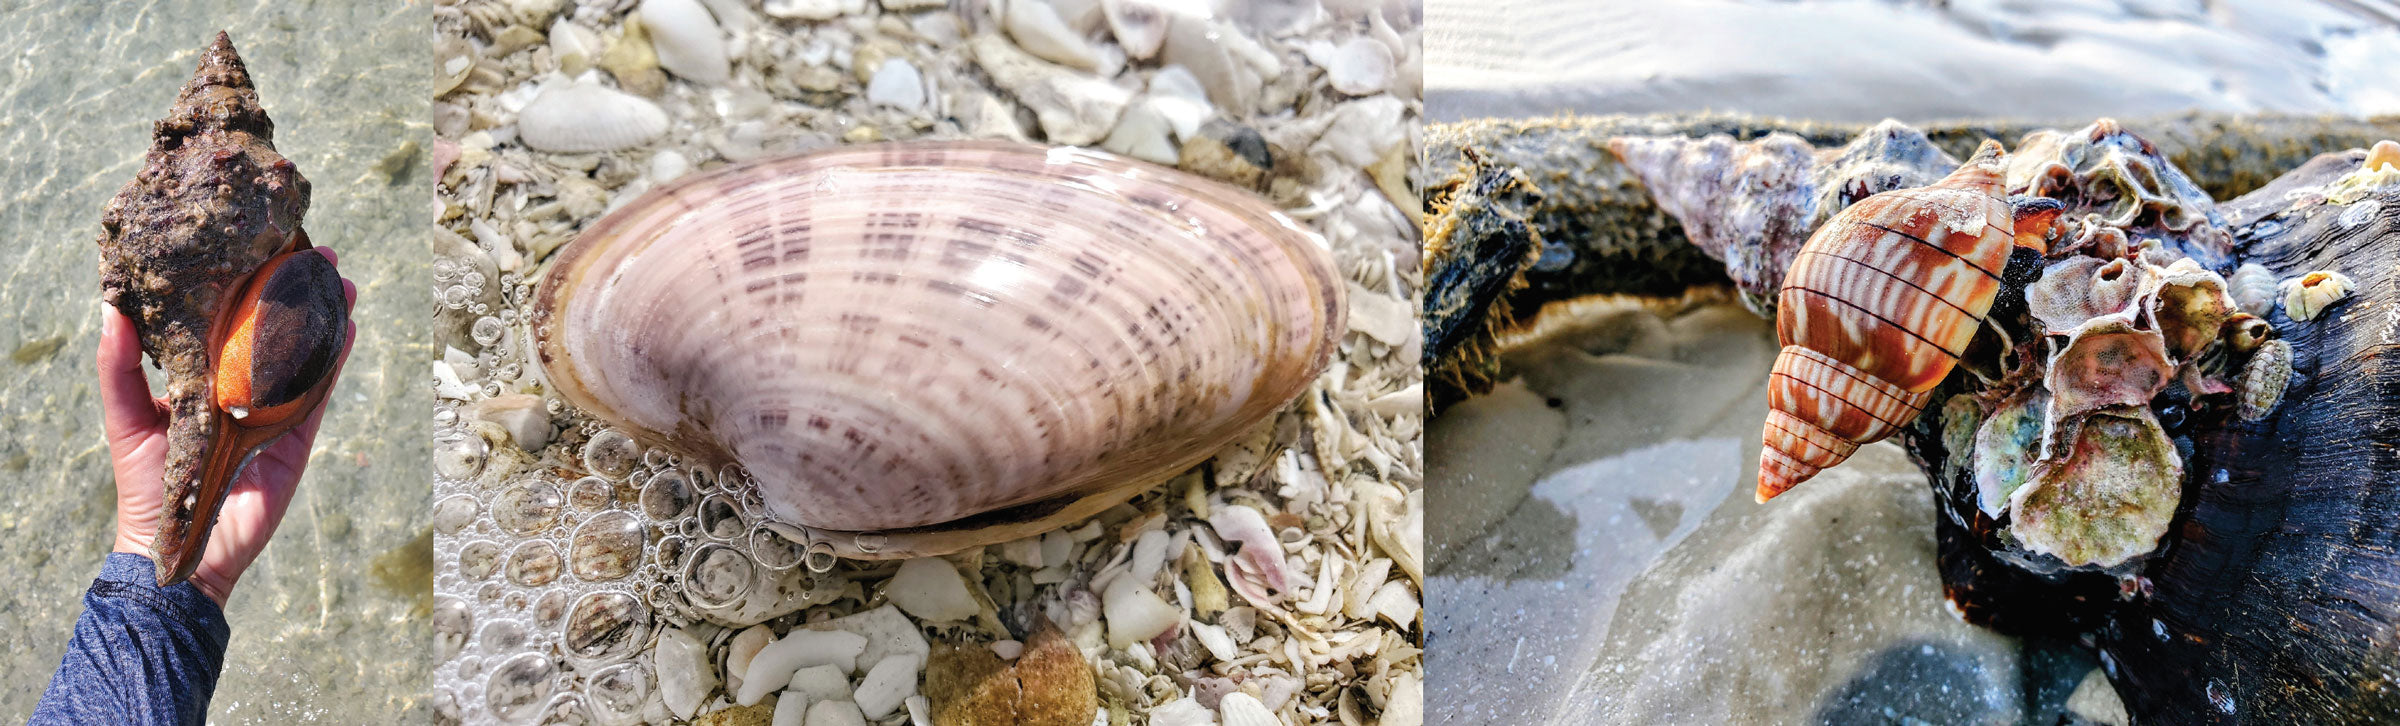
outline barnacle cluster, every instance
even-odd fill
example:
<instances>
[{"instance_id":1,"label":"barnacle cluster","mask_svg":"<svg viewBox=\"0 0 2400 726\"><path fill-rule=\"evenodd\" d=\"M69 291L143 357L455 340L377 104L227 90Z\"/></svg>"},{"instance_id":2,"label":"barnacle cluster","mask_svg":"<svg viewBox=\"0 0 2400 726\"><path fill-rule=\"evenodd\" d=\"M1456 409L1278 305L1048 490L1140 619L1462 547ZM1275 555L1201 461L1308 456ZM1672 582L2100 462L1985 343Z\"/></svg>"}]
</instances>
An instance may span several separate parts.
<instances>
[{"instance_id":1,"label":"barnacle cluster","mask_svg":"<svg viewBox=\"0 0 2400 726\"><path fill-rule=\"evenodd\" d=\"M2036 132L2022 141L2009 166L2008 190L2013 196L2054 198L2065 206L2035 280L2022 289L2023 317L1994 316L1988 332L2003 343L1981 349L2006 361L1998 378L1953 394L1945 404L1944 440L1972 448L1951 454L1968 459L1977 514L2001 525L2011 558L2037 571L2070 568L2124 571L2157 548L2182 498L2186 458L2175 439L2199 417L2261 421L2271 413L2291 378L2292 350L2267 319L2280 305L2291 321L2305 322L2339 300L2349 281L2337 271L2314 272L2281 282L2262 265L2231 265L2230 237L2212 201L2147 142L2105 119L2077 132Z\"/></svg>"}]
</instances>

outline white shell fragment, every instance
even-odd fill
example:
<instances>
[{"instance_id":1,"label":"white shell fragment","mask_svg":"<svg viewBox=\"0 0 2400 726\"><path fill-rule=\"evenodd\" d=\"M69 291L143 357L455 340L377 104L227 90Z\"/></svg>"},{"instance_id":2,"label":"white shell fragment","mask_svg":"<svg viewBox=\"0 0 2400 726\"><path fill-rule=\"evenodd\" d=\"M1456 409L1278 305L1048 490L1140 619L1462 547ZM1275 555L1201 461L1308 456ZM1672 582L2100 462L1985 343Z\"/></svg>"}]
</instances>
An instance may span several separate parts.
<instances>
[{"instance_id":1,"label":"white shell fragment","mask_svg":"<svg viewBox=\"0 0 2400 726\"><path fill-rule=\"evenodd\" d=\"M1335 48L1325 63L1328 80L1335 90L1354 96L1364 96L1381 92L1390 86L1395 62L1391 49L1371 38L1360 36L1352 39Z\"/></svg>"},{"instance_id":2,"label":"white shell fragment","mask_svg":"<svg viewBox=\"0 0 2400 726\"><path fill-rule=\"evenodd\" d=\"M659 691L667 707L679 718L688 720L696 713L702 699L718 685L716 670L707 662L707 646L682 628L671 628L662 631L657 641L654 658L659 670Z\"/></svg>"},{"instance_id":3,"label":"white shell fragment","mask_svg":"<svg viewBox=\"0 0 2400 726\"><path fill-rule=\"evenodd\" d=\"M917 692L917 677L924 664L924 658L915 654L897 654L880 661L862 677L855 692L855 703L868 719L879 720L896 712L903 701Z\"/></svg>"},{"instance_id":4,"label":"white shell fragment","mask_svg":"<svg viewBox=\"0 0 2400 726\"><path fill-rule=\"evenodd\" d=\"M858 705L849 701L821 701L811 704L805 722L806 726L864 726L867 722Z\"/></svg>"},{"instance_id":5,"label":"white shell fragment","mask_svg":"<svg viewBox=\"0 0 2400 726\"><path fill-rule=\"evenodd\" d=\"M833 666L845 672L855 671L859 654L865 651L866 639L853 633L799 629L767 645L752 658L748 670L741 676L742 685L735 701L743 705L751 705L791 683L793 674L803 668L815 666Z\"/></svg>"},{"instance_id":6,"label":"white shell fragment","mask_svg":"<svg viewBox=\"0 0 2400 726\"><path fill-rule=\"evenodd\" d=\"M1329 361L1345 327L1346 287L1321 241L1249 193L1176 171L1089 152L986 141L857 146L687 176L600 220L553 256L529 317L543 375L560 398L637 436L714 466L741 465L776 520L816 529L845 556L890 558L935 554L1027 536L1098 512L1204 460L1302 392ZM844 533L909 529L868 546Z\"/></svg>"},{"instance_id":7,"label":"white shell fragment","mask_svg":"<svg viewBox=\"0 0 2400 726\"><path fill-rule=\"evenodd\" d=\"M650 34L660 67L680 78L704 85L716 85L725 82L730 74L725 35L708 9L696 0L643 0L640 6L641 17Z\"/></svg>"},{"instance_id":8,"label":"white shell fragment","mask_svg":"<svg viewBox=\"0 0 2400 726\"><path fill-rule=\"evenodd\" d=\"M663 110L646 99L591 83L573 82L547 87L522 110L517 120L519 139L535 150L557 153L592 153L613 151L645 145L665 133L671 123Z\"/></svg>"},{"instance_id":9,"label":"white shell fragment","mask_svg":"<svg viewBox=\"0 0 2400 726\"><path fill-rule=\"evenodd\" d=\"M890 57L875 73L867 86L866 96L871 103L906 111L914 112L923 109L928 101L927 89L923 77L916 67L903 59Z\"/></svg>"},{"instance_id":10,"label":"white shell fragment","mask_svg":"<svg viewBox=\"0 0 2400 726\"><path fill-rule=\"evenodd\" d=\"M1281 726L1282 721L1257 698L1243 692L1234 692L1224 695L1219 704L1219 712L1221 723L1225 726Z\"/></svg>"},{"instance_id":11,"label":"white shell fragment","mask_svg":"<svg viewBox=\"0 0 2400 726\"><path fill-rule=\"evenodd\" d=\"M828 664L803 668L793 673L786 693L800 694L810 701L835 700L850 700L852 693L848 677L840 667Z\"/></svg>"},{"instance_id":12,"label":"white shell fragment","mask_svg":"<svg viewBox=\"0 0 2400 726\"><path fill-rule=\"evenodd\" d=\"M1165 39L1168 25L1172 19L1162 8L1162 4L1156 0L1100 0L1107 24L1118 43L1130 57L1147 60L1157 53Z\"/></svg>"},{"instance_id":13,"label":"white shell fragment","mask_svg":"<svg viewBox=\"0 0 2400 726\"><path fill-rule=\"evenodd\" d=\"M1110 582L1102 598L1104 616L1108 625L1108 637L1111 647L1122 649L1158 636L1175 627L1181 621L1181 612L1165 601L1143 584L1128 577L1120 577Z\"/></svg>"},{"instance_id":14,"label":"white shell fragment","mask_svg":"<svg viewBox=\"0 0 2400 726\"><path fill-rule=\"evenodd\" d=\"M892 603L905 612L922 620L937 622L959 621L974 617L981 609L955 567L940 558L927 557L904 561L885 588Z\"/></svg>"}]
</instances>

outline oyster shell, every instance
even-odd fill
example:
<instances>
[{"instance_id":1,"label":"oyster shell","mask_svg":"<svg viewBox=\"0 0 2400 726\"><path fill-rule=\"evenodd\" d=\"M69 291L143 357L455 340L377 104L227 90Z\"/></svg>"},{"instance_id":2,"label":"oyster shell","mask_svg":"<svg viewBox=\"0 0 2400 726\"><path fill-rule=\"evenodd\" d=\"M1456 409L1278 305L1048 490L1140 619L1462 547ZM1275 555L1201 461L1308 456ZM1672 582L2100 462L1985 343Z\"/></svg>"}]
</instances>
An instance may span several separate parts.
<instances>
[{"instance_id":1,"label":"oyster shell","mask_svg":"<svg viewBox=\"0 0 2400 726\"><path fill-rule=\"evenodd\" d=\"M166 507L152 548L162 586L182 581L197 567L219 506L248 455L300 423L323 399L346 327L347 303L328 261L312 251L301 222L309 201L309 183L272 145L273 126L230 39L220 31L164 120L157 123L143 167L105 207L100 238L102 298L132 320L145 352L167 373L167 401L171 414L164 477ZM220 358L237 356L238 366L221 366ZM237 382L243 390L217 390Z\"/></svg>"},{"instance_id":2,"label":"oyster shell","mask_svg":"<svg viewBox=\"0 0 2400 726\"><path fill-rule=\"evenodd\" d=\"M876 532L872 549L850 536L819 536L850 557L904 558L1014 539L1099 511L1196 464L1298 395L1328 362L1345 327L1345 286L1322 242L1246 192L1179 172L1092 152L1005 143L937 142L854 147L727 168L679 179L607 216L562 250L544 276L529 321L538 359L551 390L589 413L702 462L747 470L774 518L829 533Z\"/></svg>"}]
</instances>

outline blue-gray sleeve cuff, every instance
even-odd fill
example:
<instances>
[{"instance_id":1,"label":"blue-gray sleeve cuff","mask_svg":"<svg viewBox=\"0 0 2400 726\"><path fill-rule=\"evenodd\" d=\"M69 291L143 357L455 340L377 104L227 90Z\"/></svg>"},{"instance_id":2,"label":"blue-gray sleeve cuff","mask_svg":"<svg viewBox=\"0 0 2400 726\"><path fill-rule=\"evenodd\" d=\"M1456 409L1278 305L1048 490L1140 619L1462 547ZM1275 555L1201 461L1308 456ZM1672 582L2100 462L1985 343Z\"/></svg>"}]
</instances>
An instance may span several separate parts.
<instances>
[{"instance_id":1,"label":"blue-gray sleeve cuff","mask_svg":"<svg viewBox=\"0 0 2400 726\"><path fill-rule=\"evenodd\" d=\"M153 560L139 555L112 553L84 598L85 606L60 666L31 719L30 724L203 724L231 633L221 607L188 582L164 588L156 586Z\"/></svg>"}]
</instances>

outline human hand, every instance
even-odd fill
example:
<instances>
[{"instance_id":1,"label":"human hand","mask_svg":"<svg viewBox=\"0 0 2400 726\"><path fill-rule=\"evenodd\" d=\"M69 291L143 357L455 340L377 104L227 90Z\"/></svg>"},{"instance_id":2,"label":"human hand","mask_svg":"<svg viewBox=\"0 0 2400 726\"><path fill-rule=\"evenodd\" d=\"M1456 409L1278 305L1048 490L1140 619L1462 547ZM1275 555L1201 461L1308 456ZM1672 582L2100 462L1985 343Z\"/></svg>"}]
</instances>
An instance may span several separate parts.
<instances>
[{"instance_id":1,"label":"human hand","mask_svg":"<svg viewBox=\"0 0 2400 726\"><path fill-rule=\"evenodd\" d=\"M153 397L142 369L143 350L130 320L112 306L103 305L103 327L97 358L105 437L109 447L117 493L115 551L149 556L164 507L164 466L169 418L167 402ZM205 554L189 581L222 607L239 577L262 551L284 515L304 471L325 406L321 406L296 427L259 451L235 477L207 541ZM331 376L337 380L355 339L356 323L348 323L342 350ZM355 305L356 286L346 278L342 281L344 297ZM315 247L331 261L339 261L329 248Z\"/></svg>"}]
</instances>

